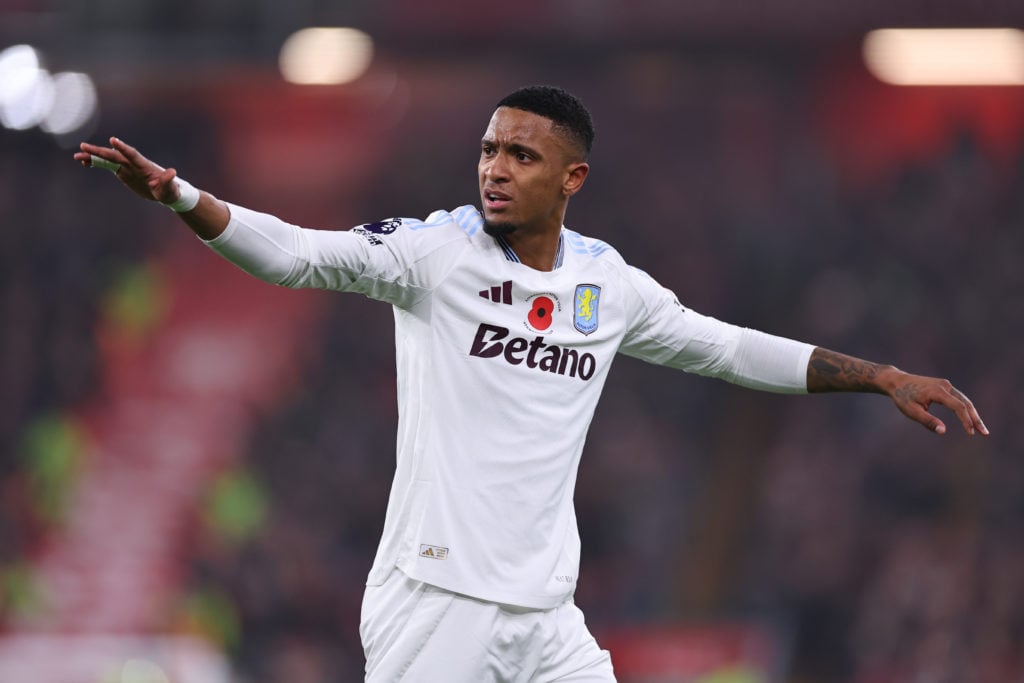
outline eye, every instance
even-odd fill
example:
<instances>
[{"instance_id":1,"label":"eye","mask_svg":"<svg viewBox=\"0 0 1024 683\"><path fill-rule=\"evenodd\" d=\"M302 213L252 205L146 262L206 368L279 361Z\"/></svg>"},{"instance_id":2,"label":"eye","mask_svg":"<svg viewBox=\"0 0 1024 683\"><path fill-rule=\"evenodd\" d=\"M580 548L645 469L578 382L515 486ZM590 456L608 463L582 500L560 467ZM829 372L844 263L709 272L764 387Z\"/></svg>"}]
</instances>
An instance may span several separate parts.
<instances>
[{"instance_id":1,"label":"eye","mask_svg":"<svg viewBox=\"0 0 1024 683\"><path fill-rule=\"evenodd\" d=\"M489 143L485 143L481 145L481 154L486 157L491 156L495 153L495 149L493 145Z\"/></svg>"},{"instance_id":2,"label":"eye","mask_svg":"<svg viewBox=\"0 0 1024 683\"><path fill-rule=\"evenodd\" d=\"M515 155L518 162L524 163L528 162L533 159L528 153L524 152L519 152Z\"/></svg>"}]
</instances>

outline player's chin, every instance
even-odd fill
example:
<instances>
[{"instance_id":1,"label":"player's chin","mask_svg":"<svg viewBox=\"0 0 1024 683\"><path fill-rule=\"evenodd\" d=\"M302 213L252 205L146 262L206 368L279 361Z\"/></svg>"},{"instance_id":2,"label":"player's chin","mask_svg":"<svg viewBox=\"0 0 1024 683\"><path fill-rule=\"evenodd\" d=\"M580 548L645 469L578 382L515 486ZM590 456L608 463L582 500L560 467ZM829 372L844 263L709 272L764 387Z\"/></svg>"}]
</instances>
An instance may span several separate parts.
<instances>
[{"instance_id":1,"label":"player's chin","mask_svg":"<svg viewBox=\"0 0 1024 683\"><path fill-rule=\"evenodd\" d=\"M508 235L516 231L518 227L517 224L504 220L497 220L490 218L485 213L483 228L486 234L495 237Z\"/></svg>"},{"instance_id":2,"label":"player's chin","mask_svg":"<svg viewBox=\"0 0 1024 683\"><path fill-rule=\"evenodd\" d=\"M483 231L487 233L490 237L497 238L505 237L514 232L518 229L518 225L504 221L497 221L484 219L483 224Z\"/></svg>"}]
</instances>

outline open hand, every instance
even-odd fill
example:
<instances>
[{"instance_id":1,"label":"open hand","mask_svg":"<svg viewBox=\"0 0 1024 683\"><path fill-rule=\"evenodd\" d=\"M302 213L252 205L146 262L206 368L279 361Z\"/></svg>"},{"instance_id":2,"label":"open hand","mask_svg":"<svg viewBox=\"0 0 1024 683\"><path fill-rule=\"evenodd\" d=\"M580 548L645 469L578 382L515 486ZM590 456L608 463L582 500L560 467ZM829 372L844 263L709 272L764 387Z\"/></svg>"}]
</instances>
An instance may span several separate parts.
<instances>
[{"instance_id":1,"label":"open hand","mask_svg":"<svg viewBox=\"0 0 1024 683\"><path fill-rule=\"evenodd\" d=\"M142 198L168 204L178 199L179 191L174 180L177 174L174 168L165 169L142 155L133 147L114 137L110 137L110 147L104 147L83 142L80 146L80 151L74 154L74 159L86 167L93 167L94 157L118 165L115 174L122 183Z\"/></svg>"}]
</instances>

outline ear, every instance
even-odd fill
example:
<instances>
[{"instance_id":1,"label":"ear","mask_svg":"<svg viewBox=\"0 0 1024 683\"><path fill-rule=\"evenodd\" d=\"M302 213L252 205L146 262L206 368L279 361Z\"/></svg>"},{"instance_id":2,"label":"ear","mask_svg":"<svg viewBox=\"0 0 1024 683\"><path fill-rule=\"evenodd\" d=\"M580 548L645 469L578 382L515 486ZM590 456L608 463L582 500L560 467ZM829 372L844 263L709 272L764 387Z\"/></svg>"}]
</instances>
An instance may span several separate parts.
<instances>
[{"instance_id":1,"label":"ear","mask_svg":"<svg viewBox=\"0 0 1024 683\"><path fill-rule=\"evenodd\" d=\"M567 167L566 174L563 184L562 191L566 197L570 197L578 192L583 185L589 172L589 165L585 162L572 163Z\"/></svg>"}]
</instances>

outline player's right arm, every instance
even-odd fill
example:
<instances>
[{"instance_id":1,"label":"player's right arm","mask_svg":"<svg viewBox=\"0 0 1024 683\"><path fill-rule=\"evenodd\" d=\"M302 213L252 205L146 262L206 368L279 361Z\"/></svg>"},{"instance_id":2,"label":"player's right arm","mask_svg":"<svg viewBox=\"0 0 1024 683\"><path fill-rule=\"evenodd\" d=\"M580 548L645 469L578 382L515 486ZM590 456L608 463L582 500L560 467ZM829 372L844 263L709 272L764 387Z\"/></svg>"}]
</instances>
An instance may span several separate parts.
<instances>
[{"instance_id":1,"label":"player's right arm","mask_svg":"<svg viewBox=\"0 0 1024 683\"><path fill-rule=\"evenodd\" d=\"M355 292L405 308L421 300L446 273L466 245L465 234L447 213L432 220L398 219L363 225L351 230L316 230L292 225L272 215L225 202L185 184L186 192L198 193L198 203L178 214L211 249L253 276L270 283L292 288L310 287ZM164 169L119 139L110 138L110 148L84 143L74 158L84 166L110 168L124 185L145 199L171 204L182 196L175 169Z\"/></svg>"},{"instance_id":2,"label":"player's right arm","mask_svg":"<svg viewBox=\"0 0 1024 683\"><path fill-rule=\"evenodd\" d=\"M110 140L110 148L82 142L74 158L87 168L93 166L94 157L118 165L115 174L122 183L140 197L169 205L180 198L180 187L176 179L177 174L174 168L164 168L145 157L133 147L113 136ZM200 191L199 201L192 209L178 214L189 227L203 240L212 240L222 234L228 225L231 215L228 206L208 192Z\"/></svg>"}]
</instances>

